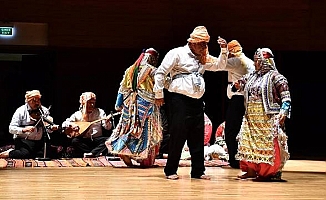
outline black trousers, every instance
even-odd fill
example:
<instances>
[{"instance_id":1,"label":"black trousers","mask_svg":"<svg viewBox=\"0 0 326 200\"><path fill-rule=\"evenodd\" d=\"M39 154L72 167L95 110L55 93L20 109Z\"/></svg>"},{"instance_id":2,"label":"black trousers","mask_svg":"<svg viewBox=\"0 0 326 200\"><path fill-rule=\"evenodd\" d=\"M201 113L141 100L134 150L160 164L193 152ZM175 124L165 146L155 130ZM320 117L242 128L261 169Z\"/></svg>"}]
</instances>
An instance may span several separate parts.
<instances>
[{"instance_id":1,"label":"black trousers","mask_svg":"<svg viewBox=\"0 0 326 200\"><path fill-rule=\"evenodd\" d=\"M239 161L235 160L235 156L237 152L238 147L238 143L236 140L236 138L240 130L244 113L245 113L244 100L244 96L240 95L233 95L231 99L228 100L228 107L226 112L225 127L224 132L225 130L225 141L228 149L230 166L234 168L239 168Z\"/></svg>"},{"instance_id":2,"label":"black trousers","mask_svg":"<svg viewBox=\"0 0 326 200\"><path fill-rule=\"evenodd\" d=\"M163 154L168 154L168 150L169 144L170 136L168 128L168 115L167 108L164 104L160 109L161 118L162 128L163 128L162 132L163 138L160 144L159 154L158 158L163 158Z\"/></svg>"},{"instance_id":3,"label":"black trousers","mask_svg":"<svg viewBox=\"0 0 326 200\"><path fill-rule=\"evenodd\" d=\"M39 140L28 140L20 138L16 138L14 141L15 149L9 153L9 158L18 159L33 159L37 157L42 157L44 156L44 152L43 150L44 144L43 139ZM47 149L47 154L48 152L50 156L53 156L53 153L48 144ZM47 157L49 156L47 155L46 155Z\"/></svg>"},{"instance_id":4,"label":"black trousers","mask_svg":"<svg viewBox=\"0 0 326 200\"><path fill-rule=\"evenodd\" d=\"M168 176L173 174L177 174L177 171L183 147L186 141L188 145L191 156L191 177L197 178L204 174L205 170L204 161L204 116L203 103L202 99L197 99L186 96L181 94L175 93L170 93L169 98L167 102L169 109L169 113L168 118L170 137L168 158L166 166L164 169L165 175Z\"/></svg>"},{"instance_id":5,"label":"black trousers","mask_svg":"<svg viewBox=\"0 0 326 200\"><path fill-rule=\"evenodd\" d=\"M107 137L101 136L99 137L93 138L93 140L90 138L78 138L80 137L73 138L71 142L74 149L73 157L83 157L83 154L86 153L91 153L95 156L98 157L98 156L107 154L107 148L105 145L105 141L109 138Z\"/></svg>"}]
</instances>

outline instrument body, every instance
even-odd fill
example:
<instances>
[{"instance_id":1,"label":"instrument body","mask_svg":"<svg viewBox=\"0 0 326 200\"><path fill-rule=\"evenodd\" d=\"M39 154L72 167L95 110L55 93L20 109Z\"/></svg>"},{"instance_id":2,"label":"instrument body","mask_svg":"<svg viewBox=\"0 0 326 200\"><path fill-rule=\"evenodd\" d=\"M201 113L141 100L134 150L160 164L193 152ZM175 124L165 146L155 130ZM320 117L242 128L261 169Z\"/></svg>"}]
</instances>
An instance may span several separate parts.
<instances>
[{"instance_id":1,"label":"instrument body","mask_svg":"<svg viewBox=\"0 0 326 200\"><path fill-rule=\"evenodd\" d=\"M42 126L42 123L40 122L43 122L43 125L48 128L52 129L52 127L56 127L56 129L59 129L59 125L57 125L53 123L53 119L52 117L48 115L44 115L40 108L34 110L32 110L29 112L30 118L31 120L35 122L35 123L34 127L41 126Z\"/></svg>"},{"instance_id":2,"label":"instrument body","mask_svg":"<svg viewBox=\"0 0 326 200\"><path fill-rule=\"evenodd\" d=\"M23 138L31 140L39 140L42 136L44 130L45 128L48 133L52 133L54 131L61 129L59 126L53 123L53 118L48 114L48 110L46 110L46 114L44 114L44 110L41 108L36 108L38 109L28 110L28 117L30 120L25 121L28 123L22 123L25 125L20 125L18 126L24 129L20 130L24 133L18 136L21 138Z\"/></svg>"},{"instance_id":3,"label":"instrument body","mask_svg":"<svg viewBox=\"0 0 326 200\"><path fill-rule=\"evenodd\" d=\"M121 114L121 112L115 112L117 113L109 114L107 117L95 120L90 122L83 121L71 122L76 126L67 127L64 131L64 132L68 137L72 138L82 136L88 129L92 124L99 122L103 120L105 120L109 119L114 116ZM72 128L75 127L77 128Z\"/></svg>"}]
</instances>

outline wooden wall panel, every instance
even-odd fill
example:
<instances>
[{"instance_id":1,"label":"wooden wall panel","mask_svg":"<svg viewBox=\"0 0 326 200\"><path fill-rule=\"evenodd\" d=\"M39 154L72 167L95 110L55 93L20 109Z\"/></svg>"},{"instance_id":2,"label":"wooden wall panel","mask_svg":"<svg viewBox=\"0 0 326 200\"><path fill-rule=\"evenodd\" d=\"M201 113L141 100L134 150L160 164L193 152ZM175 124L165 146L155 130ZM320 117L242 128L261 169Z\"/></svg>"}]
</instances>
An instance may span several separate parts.
<instances>
[{"instance_id":1,"label":"wooden wall panel","mask_svg":"<svg viewBox=\"0 0 326 200\"><path fill-rule=\"evenodd\" d=\"M321 50L325 51L326 47L326 42L325 44L326 36L325 38L326 28L326 16L325 12L326 8L326 2L324 1L312 1L311 6L311 10L309 18L310 24L310 29L309 27L310 34L310 38L306 38L310 43L311 50Z\"/></svg>"},{"instance_id":2,"label":"wooden wall panel","mask_svg":"<svg viewBox=\"0 0 326 200\"><path fill-rule=\"evenodd\" d=\"M193 28L198 25L206 25L214 42L219 34L228 40L237 39L250 49L254 49L258 46L269 46L276 50L326 50L326 40L323 36L326 27L321 25L326 19L323 14L326 3L322 1L300 0L276 1L272 2L255 0L247 1L239 1L235 0L223 1L204 0L200 1L194 0L155 0L149 1L141 0L137 1L105 0L87 1L65 0L57 1L27 0L23 3L19 0L12 0L1 3L0 21L31 22L49 23L49 38L50 46L59 47L120 48L141 48L155 45L161 48L170 48L184 44Z\"/></svg>"}]
</instances>

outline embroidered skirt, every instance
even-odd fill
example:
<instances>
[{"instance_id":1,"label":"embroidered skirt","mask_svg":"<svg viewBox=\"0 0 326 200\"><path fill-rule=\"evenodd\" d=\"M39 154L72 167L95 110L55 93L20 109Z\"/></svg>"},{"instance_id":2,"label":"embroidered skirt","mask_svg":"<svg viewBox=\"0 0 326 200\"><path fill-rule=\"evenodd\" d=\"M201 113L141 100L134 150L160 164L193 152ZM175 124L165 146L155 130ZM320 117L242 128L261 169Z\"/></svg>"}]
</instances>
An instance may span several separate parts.
<instances>
[{"instance_id":1,"label":"embroidered skirt","mask_svg":"<svg viewBox=\"0 0 326 200\"><path fill-rule=\"evenodd\" d=\"M266 173L274 174L282 169L285 163L289 158L288 148L287 143L287 137L283 129L279 125L279 119L277 114L265 114L263 104L261 100L257 100L255 101L250 101L247 105L247 110L245 116L244 114L242 125L239 133L237 137L238 143L238 152L236 156L236 160L244 161L248 163L257 164L263 163L265 167L265 165L274 167L270 172Z\"/></svg>"}]
</instances>

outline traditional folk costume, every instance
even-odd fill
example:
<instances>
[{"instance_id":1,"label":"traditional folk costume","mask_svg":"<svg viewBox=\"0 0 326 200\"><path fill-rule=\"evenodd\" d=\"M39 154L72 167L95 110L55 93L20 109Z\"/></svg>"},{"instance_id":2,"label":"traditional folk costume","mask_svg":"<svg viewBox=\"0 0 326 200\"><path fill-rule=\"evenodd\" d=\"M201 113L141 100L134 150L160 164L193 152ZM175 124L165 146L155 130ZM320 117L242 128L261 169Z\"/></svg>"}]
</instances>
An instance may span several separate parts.
<instances>
[{"instance_id":1,"label":"traditional folk costume","mask_svg":"<svg viewBox=\"0 0 326 200\"><path fill-rule=\"evenodd\" d=\"M122 114L116 128L113 131L112 135L106 143L110 153L119 155L124 160L127 165L132 165L131 159L133 159L140 163L141 166L146 167L152 166L154 164L155 158L158 155L160 143L162 139L162 128L159 107L154 104L155 98L153 90L154 81L153 76L156 69L155 66L157 62L158 54L154 49L150 48L143 53L141 55L135 63L126 70L118 92L116 104L116 110L121 110Z\"/></svg>"},{"instance_id":2,"label":"traditional folk costume","mask_svg":"<svg viewBox=\"0 0 326 200\"><path fill-rule=\"evenodd\" d=\"M254 72L246 75L239 82L242 90L244 89L246 113L243 118L241 129L237 137L238 141L238 150L236 157L240 162L240 167L242 171L247 172L247 175L239 176L241 178L256 178L255 180L267 181L276 180L281 180L281 171L289 157L287 142L287 137L285 131L284 124L279 122L286 117L290 118L291 106L291 98L287 79L281 74L277 70L275 66L271 50L267 48L257 50L255 57L256 65L260 65ZM254 173L249 175L249 171L254 171Z\"/></svg>"}]
</instances>

